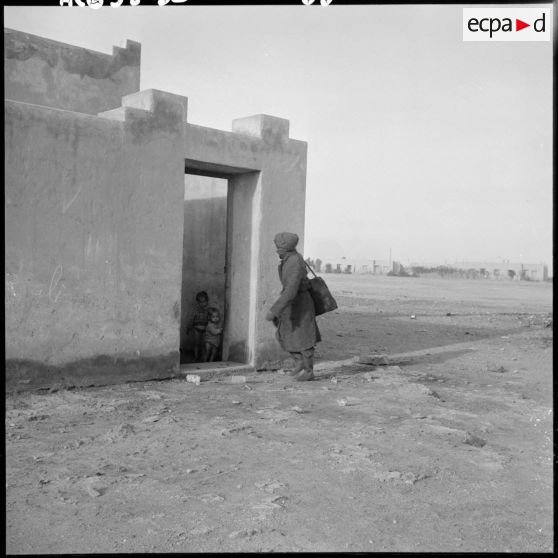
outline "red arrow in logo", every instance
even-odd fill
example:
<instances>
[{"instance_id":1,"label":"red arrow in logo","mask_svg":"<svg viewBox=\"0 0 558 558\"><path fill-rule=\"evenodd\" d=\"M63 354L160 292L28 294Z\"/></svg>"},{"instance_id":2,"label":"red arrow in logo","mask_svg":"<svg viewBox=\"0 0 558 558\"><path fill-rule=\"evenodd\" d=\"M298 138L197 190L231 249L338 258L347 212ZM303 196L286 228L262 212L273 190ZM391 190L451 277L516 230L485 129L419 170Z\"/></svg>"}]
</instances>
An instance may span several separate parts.
<instances>
[{"instance_id":1,"label":"red arrow in logo","mask_svg":"<svg viewBox=\"0 0 558 558\"><path fill-rule=\"evenodd\" d=\"M530 26L530 24L526 23L523 21L519 19L516 19L516 31L519 31L525 28Z\"/></svg>"}]
</instances>

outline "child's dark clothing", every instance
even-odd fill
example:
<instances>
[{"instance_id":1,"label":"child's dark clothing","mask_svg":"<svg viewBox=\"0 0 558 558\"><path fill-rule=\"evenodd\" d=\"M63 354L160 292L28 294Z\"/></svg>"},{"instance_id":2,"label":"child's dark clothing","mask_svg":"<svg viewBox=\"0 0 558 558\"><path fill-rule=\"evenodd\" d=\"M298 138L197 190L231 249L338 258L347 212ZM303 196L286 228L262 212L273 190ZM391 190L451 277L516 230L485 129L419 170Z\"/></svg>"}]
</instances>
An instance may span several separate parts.
<instances>
[{"instance_id":1,"label":"child's dark clothing","mask_svg":"<svg viewBox=\"0 0 558 558\"><path fill-rule=\"evenodd\" d=\"M194 360L196 361L205 360L205 346L204 341L205 333L208 322L208 309L203 307L198 303L196 306L193 318L192 324L194 336Z\"/></svg>"},{"instance_id":2,"label":"child's dark clothing","mask_svg":"<svg viewBox=\"0 0 558 558\"><path fill-rule=\"evenodd\" d=\"M203 308L198 305L196 308L193 319L193 328L200 330L205 330L208 323L208 313L207 308Z\"/></svg>"}]
</instances>

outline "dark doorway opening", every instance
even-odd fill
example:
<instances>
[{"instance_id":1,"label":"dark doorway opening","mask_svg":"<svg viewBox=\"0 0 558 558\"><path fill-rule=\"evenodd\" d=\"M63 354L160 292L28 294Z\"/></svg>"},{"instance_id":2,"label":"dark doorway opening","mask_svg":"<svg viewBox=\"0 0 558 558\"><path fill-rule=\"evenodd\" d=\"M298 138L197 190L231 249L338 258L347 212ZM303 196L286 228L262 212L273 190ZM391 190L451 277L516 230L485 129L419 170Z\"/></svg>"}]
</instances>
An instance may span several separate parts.
<instances>
[{"instance_id":1,"label":"dark doorway opening","mask_svg":"<svg viewBox=\"0 0 558 558\"><path fill-rule=\"evenodd\" d=\"M223 361L223 351L224 325L226 321L227 219L228 179L187 173L185 177L182 288L180 344L180 364L209 361L210 355L206 349L206 345L212 355L211 362ZM203 330L200 317L204 314L213 314L213 322ZM201 292L206 292L208 299L207 305L200 307L197 302L196 295ZM217 311L219 319L216 323L213 309Z\"/></svg>"},{"instance_id":2,"label":"dark doorway opening","mask_svg":"<svg viewBox=\"0 0 558 558\"><path fill-rule=\"evenodd\" d=\"M256 286L259 272L257 259L252 256L259 251L259 235L261 208L261 176L258 170L243 168L191 159L185 159L185 188L181 315L180 338L181 365L188 369L233 368L237 366L252 366L254 357L256 301L257 290ZM215 360L204 364L193 362L193 333L189 330L195 306L196 292L207 291L210 305L220 309L223 327L220 350Z\"/></svg>"}]
</instances>

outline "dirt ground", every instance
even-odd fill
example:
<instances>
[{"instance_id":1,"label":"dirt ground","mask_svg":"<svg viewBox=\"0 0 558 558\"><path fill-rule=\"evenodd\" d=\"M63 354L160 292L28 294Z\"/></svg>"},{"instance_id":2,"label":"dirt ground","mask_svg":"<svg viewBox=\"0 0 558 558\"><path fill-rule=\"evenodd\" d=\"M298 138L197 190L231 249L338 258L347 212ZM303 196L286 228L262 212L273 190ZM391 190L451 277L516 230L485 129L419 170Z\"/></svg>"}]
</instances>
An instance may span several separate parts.
<instances>
[{"instance_id":1,"label":"dirt ground","mask_svg":"<svg viewBox=\"0 0 558 558\"><path fill-rule=\"evenodd\" d=\"M339 301L339 311L318 318L324 340L317 351L317 381L296 383L280 370L249 373L245 385L224 376L196 385L180 379L106 387L8 395L6 403L6 549L9 554L63 553L332 551L553 552L552 285L548 283L475 281L345 275L324 276ZM387 365L358 364L351 356L392 355ZM414 351L415 357L398 360L397 355Z\"/></svg>"}]
</instances>

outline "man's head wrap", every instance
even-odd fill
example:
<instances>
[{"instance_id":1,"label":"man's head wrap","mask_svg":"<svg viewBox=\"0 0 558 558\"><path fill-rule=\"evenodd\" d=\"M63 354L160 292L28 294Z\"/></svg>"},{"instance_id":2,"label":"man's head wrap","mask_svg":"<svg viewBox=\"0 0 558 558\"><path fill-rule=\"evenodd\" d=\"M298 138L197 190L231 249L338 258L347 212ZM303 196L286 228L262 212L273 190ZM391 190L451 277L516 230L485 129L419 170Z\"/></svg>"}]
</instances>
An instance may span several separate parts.
<instances>
[{"instance_id":1,"label":"man's head wrap","mask_svg":"<svg viewBox=\"0 0 558 558\"><path fill-rule=\"evenodd\" d=\"M299 240L298 234L287 232L282 232L275 235L274 240L275 245L280 249L289 250L294 250Z\"/></svg>"}]
</instances>

